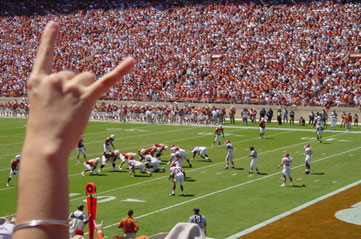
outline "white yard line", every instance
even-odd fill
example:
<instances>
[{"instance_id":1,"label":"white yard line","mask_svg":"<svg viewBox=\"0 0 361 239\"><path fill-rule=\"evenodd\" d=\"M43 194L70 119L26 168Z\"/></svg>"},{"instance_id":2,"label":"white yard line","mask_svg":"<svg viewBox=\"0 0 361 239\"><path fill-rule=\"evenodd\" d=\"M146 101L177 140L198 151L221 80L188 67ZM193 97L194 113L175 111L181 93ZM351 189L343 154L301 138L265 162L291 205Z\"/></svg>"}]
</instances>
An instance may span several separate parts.
<instances>
[{"instance_id":1,"label":"white yard line","mask_svg":"<svg viewBox=\"0 0 361 239\"><path fill-rule=\"evenodd\" d=\"M164 211L195 201L201 199L220 193L249 184L251 183L260 181L280 174L280 172L278 172L265 176L252 180L242 183L238 184L222 189L203 195L186 201L163 208L135 217L135 219L139 219L145 217ZM339 156L343 154L355 151L361 149L361 147L358 147L353 149L336 154L335 154L313 161L313 163L319 162L327 159ZM112 227L118 224L119 222L109 225L104 227L104 229ZM302 164L291 168L294 169L304 167L304 164ZM303 205L311 205L313 204L315 200L313 200ZM353 186L358 184L361 183L361 179L360 181L355 182ZM229 238L236 238L240 236L234 237L233 236ZM349 185L345 187L352 187ZM348 188L344 189L343 188L341 189L345 190ZM295 212L294 210L292 213ZM299 210L303 208L298 209ZM327 195L323 196L324 197Z\"/></svg>"},{"instance_id":2,"label":"white yard line","mask_svg":"<svg viewBox=\"0 0 361 239\"><path fill-rule=\"evenodd\" d=\"M361 183L361 180L359 180L355 182L336 190L318 198L299 206L286 212L274 217L267 220L254 226L242 231L227 238L225 239L235 239L252 232L257 230L274 222L292 214L301 210L314 204L330 197L344 191L357 185Z\"/></svg>"}]
</instances>

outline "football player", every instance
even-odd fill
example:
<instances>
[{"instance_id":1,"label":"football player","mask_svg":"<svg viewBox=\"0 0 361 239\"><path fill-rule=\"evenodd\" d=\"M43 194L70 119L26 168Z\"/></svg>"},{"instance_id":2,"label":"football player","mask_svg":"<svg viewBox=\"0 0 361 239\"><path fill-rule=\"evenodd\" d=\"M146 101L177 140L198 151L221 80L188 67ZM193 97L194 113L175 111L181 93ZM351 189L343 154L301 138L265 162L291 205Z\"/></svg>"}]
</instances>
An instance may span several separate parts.
<instances>
[{"instance_id":1,"label":"football player","mask_svg":"<svg viewBox=\"0 0 361 239\"><path fill-rule=\"evenodd\" d=\"M224 132L223 127L224 126L220 125L216 128L215 133L215 138L213 142L212 143L212 148L214 145L214 143L218 142L220 148L221 142L221 134L224 138Z\"/></svg>"},{"instance_id":2,"label":"football player","mask_svg":"<svg viewBox=\"0 0 361 239\"><path fill-rule=\"evenodd\" d=\"M261 118L260 123L259 121L260 133L259 138L262 139L264 137L265 129L266 124L264 118Z\"/></svg>"},{"instance_id":3,"label":"football player","mask_svg":"<svg viewBox=\"0 0 361 239\"><path fill-rule=\"evenodd\" d=\"M144 160L146 155L149 155L154 156L155 151L156 153L157 148L155 147L151 147L144 149L145 148L140 148L139 147L138 152L140 159L140 161Z\"/></svg>"},{"instance_id":4,"label":"football player","mask_svg":"<svg viewBox=\"0 0 361 239\"><path fill-rule=\"evenodd\" d=\"M188 167L192 168L192 165L186 154L186 151L185 150L180 148L173 145L172 145L171 149L172 153L176 155L178 158L178 159L182 160L185 159L188 163ZM179 164L182 165L182 164L183 163Z\"/></svg>"},{"instance_id":5,"label":"football player","mask_svg":"<svg viewBox=\"0 0 361 239\"><path fill-rule=\"evenodd\" d=\"M322 143L322 136L324 129L323 124L322 126L321 122L318 122L317 124L316 131L317 139L318 143Z\"/></svg>"},{"instance_id":6,"label":"football player","mask_svg":"<svg viewBox=\"0 0 361 239\"><path fill-rule=\"evenodd\" d=\"M128 160L127 162L129 166L130 171L129 174L133 177L137 176L135 170L135 169L139 169L141 171L139 172L143 174L145 173L150 175L148 176L152 176L152 172L148 171L145 171L145 166L146 168L145 164L139 161L135 160Z\"/></svg>"},{"instance_id":7,"label":"football player","mask_svg":"<svg viewBox=\"0 0 361 239\"><path fill-rule=\"evenodd\" d=\"M203 147L204 146L200 147L193 147L191 148L193 155L191 160L193 160L198 153L200 157L206 159L207 162L210 162L211 160L207 154L207 147Z\"/></svg>"},{"instance_id":8,"label":"football player","mask_svg":"<svg viewBox=\"0 0 361 239\"><path fill-rule=\"evenodd\" d=\"M250 169L249 173L253 173L253 169L256 169L257 174L260 174L259 170L257 166L258 159L257 155L257 151L256 153L254 146L251 146L250 149L251 153L250 153L249 157L253 159L252 160L250 164Z\"/></svg>"},{"instance_id":9,"label":"football player","mask_svg":"<svg viewBox=\"0 0 361 239\"><path fill-rule=\"evenodd\" d=\"M99 167L98 172L99 174L108 162L111 162L113 167L113 171L116 171L116 164L115 162L117 158L119 158L120 153L119 150L116 150L108 153L104 153L103 157L102 155L102 164L100 168Z\"/></svg>"},{"instance_id":10,"label":"football player","mask_svg":"<svg viewBox=\"0 0 361 239\"><path fill-rule=\"evenodd\" d=\"M313 152L311 147L310 144L306 143L304 147L305 147L305 164L306 170L305 168L305 173L308 174L310 173L310 167L312 156L312 154Z\"/></svg>"},{"instance_id":11,"label":"football player","mask_svg":"<svg viewBox=\"0 0 361 239\"><path fill-rule=\"evenodd\" d=\"M15 159L11 160L11 165L10 174L7 181L6 186L9 187L10 185L10 181L14 175L19 174L19 166L21 158L21 155L17 155L16 154Z\"/></svg>"},{"instance_id":12,"label":"football player","mask_svg":"<svg viewBox=\"0 0 361 239\"><path fill-rule=\"evenodd\" d=\"M291 176L291 164L293 160L290 156L289 153L285 153L281 163L278 167L279 169L282 165L283 167L283 184L279 185L282 187L284 187L286 183L287 178L289 178L291 186L294 186L292 177Z\"/></svg>"},{"instance_id":13,"label":"football player","mask_svg":"<svg viewBox=\"0 0 361 239\"><path fill-rule=\"evenodd\" d=\"M97 174L96 172L96 168L99 162L100 162L100 158L99 157L97 158L88 160L84 160L86 161L82 164L84 165L86 169L81 172L81 176L85 176L85 173L91 171L91 174Z\"/></svg>"},{"instance_id":14,"label":"football player","mask_svg":"<svg viewBox=\"0 0 361 239\"><path fill-rule=\"evenodd\" d=\"M80 154L82 154L85 161L86 159L86 150L84 146L83 137L84 136L82 136L79 141L77 147L77 161L80 162L79 158Z\"/></svg>"},{"instance_id":15,"label":"football player","mask_svg":"<svg viewBox=\"0 0 361 239\"><path fill-rule=\"evenodd\" d=\"M180 186L181 192L181 196L184 196L184 189L183 184L185 177L183 172L181 166L173 162L171 166L170 171L171 172L169 178L170 179L172 180L172 193L169 195L174 196L175 196L175 191L177 182Z\"/></svg>"},{"instance_id":16,"label":"football player","mask_svg":"<svg viewBox=\"0 0 361 239\"><path fill-rule=\"evenodd\" d=\"M230 140L226 140L225 143L227 152L226 161L225 159L226 165L224 169L228 169L229 167L229 162L231 162L232 166L232 168L236 168L234 166L233 155L234 157L233 145L232 145Z\"/></svg>"},{"instance_id":17,"label":"football player","mask_svg":"<svg viewBox=\"0 0 361 239\"><path fill-rule=\"evenodd\" d=\"M113 143L115 139L115 135L113 134L108 137L106 139L104 143L104 153L108 152L108 151L110 152L116 148L114 147Z\"/></svg>"},{"instance_id":18,"label":"football player","mask_svg":"<svg viewBox=\"0 0 361 239\"><path fill-rule=\"evenodd\" d=\"M160 169L158 168L160 163L159 159L151 156L152 155L146 155L145 158L146 161L145 164L147 168L153 168L152 172L157 172L162 171L160 172L165 172L165 168L163 167Z\"/></svg>"},{"instance_id":19,"label":"football player","mask_svg":"<svg viewBox=\"0 0 361 239\"><path fill-rule=\"evenodd\" d=\"M119 170L122 170L122 167L126 161L127 160L132 160L136 159L137 155L136 153L128 152L124 152L120 154L119 157L121 161L119 166Z\"/></svg>"},{"instance_id":20,"label":"football player","mask_svg":"<svg viewBox=\"0 0 361 239\"><path fill-rule=\"evenodd\" d=\"M168 148L169 147L163 144L155 143L157 144L155 144L152 146L156 148L156 158L158 158L161 162L161 158L160 158L162 154L162 152L167 150Z\"/></svg>"}]
</instances>

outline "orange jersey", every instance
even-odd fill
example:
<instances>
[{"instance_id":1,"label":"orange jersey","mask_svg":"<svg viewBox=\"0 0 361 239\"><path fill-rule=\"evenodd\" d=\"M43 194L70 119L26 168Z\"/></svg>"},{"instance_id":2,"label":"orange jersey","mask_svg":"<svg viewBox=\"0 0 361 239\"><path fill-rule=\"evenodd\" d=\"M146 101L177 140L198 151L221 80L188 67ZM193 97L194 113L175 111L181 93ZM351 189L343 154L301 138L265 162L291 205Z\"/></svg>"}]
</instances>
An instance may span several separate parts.
<instances>
[{"instance_id":1,"label":"orange jersey","mask_svg":"<svg viewBox=\"0 0 361 239\"><path fill-rule=\"evenodd\" d=\"M165 146L166 145L157 143L153 145L153 147L160 148L162 150L166 149L165 148Z\"/></svg>"},{"instance_id":2,"label":"orange jersey","mask_svg":"<svg viewBox=\"0 0 361 239\"><path fill-rule=\"evenodd\" d=\"M134 159L133 153L121 153L124 157L125 159L130 160Z\"/></svg>"},{"instance_id":3,"label":"orange jersey","mask_svg":"<svg viewBox=\"0 0 361 239\"><path fill-rule=\"evenodd\" d=\"M14 159L15 160L11 160L11 169L14 170L18 170L19 168L19 161L18 161Z\"/></svg>"},{"instance_id":4,"label":"orange jersey","mask_svg":"<svg viewBox=\"0 0 361 239\"><path fill-rule=\"evenodd\" d=\"M96 165L97 163L96 159L89 159L91 160L86 160L85 163L92 166Z\"/></svg>"},{"instance_id":5,"label":"orange jersey","mask_svg":"<svg viewBox=\"0 0 361 239\"><path fill-rule=\"evenodd\" d=\"M148 148L147 148L145 153L146 155L149 154L153 156L153 155L156 151L156 147L150 147Z\"/></svg>"},{"instance_id":6,"label":"orange jersey","mask_svg":"<svg viewBox=\"0 0 361 239\"><path fill-rule=\"evenodd\" d=\"M218 135L224 134L223 128L217 127L215 131L215 134Z\"/></svg>"}]
</instances>

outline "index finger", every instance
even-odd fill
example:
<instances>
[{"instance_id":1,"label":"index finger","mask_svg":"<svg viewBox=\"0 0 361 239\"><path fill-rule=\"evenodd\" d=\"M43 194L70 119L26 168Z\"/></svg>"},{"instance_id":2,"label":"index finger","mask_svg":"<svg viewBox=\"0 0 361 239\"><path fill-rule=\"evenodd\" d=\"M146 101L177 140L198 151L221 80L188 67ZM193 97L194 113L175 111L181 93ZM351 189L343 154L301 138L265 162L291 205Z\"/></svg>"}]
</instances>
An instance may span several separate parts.
<instances>
[{"instance_id":1,"label":"index finger","mask_svg":"<svg viewBox=\"0 0 361 239\"><path fill-rule=\"evenodd\" d=\"M32 71L32 74L38 75L43 74L51 74L52 70L52 63L53 61L55 44L59 30L59 26L56 22L52 21L50 21L46 26L42 34L40 45L36 56Z\"/></svg>"},{"instance_id":2,"label":"index finger","mask_svg":"<svg viewBox=\"0 0 361 239\"><path fill-rule=\"evenodd\" d=\"M125 75L132 69L135 63L135 62L134 58L130 57L129 57L124 60L114 69L110 72L106 74L99 80L94 82L92 85L88 86L88 92L87 97L89 97L93 99L97 98L108 89L114 85Z\"/></svg>"}]
</instances>

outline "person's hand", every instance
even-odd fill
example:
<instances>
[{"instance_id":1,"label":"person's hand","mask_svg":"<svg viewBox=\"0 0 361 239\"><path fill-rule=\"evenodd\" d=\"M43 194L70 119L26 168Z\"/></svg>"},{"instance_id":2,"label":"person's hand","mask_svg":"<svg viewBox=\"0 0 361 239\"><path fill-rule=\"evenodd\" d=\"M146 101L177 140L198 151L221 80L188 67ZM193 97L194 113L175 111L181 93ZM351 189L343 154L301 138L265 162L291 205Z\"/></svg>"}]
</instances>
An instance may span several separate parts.
<instances>
[{"instance_id":1,"label":"person's hand","mask_svg":"<svg viewBox=\"0 0 361 239\"><path fill-rule=\"evenodd\" d=\"M103 219L100 224L96 224L95 220L94 223L94 227L96 232L99 233L99 232L102 233L103 231Z\"/></svg>"},{"instance_id":2,"label":"person's hand","mask_svg":"<svg viewBox=\"0 0 361 239\"><path fill-rule=\"evenodd\" d=\"M68 70L62 71L55 73L51 70L54 56L55 44L59 31L59 25L54 22L49 22L43 32L40 45L27 86L28 90L29 101L31 105L27 129L27 137L33 138L32 144L42 146L47 154L58 153L60 147L64 153L70 152L75 145L85 129L88 121L89 116L97 99L120 79L131 70L135 63L134 59L130 57L121 62L115 69L105 75L99 81L94 81L94 74L89 72L83 72L78 74Z\"/></svg>"}]
</instances>

